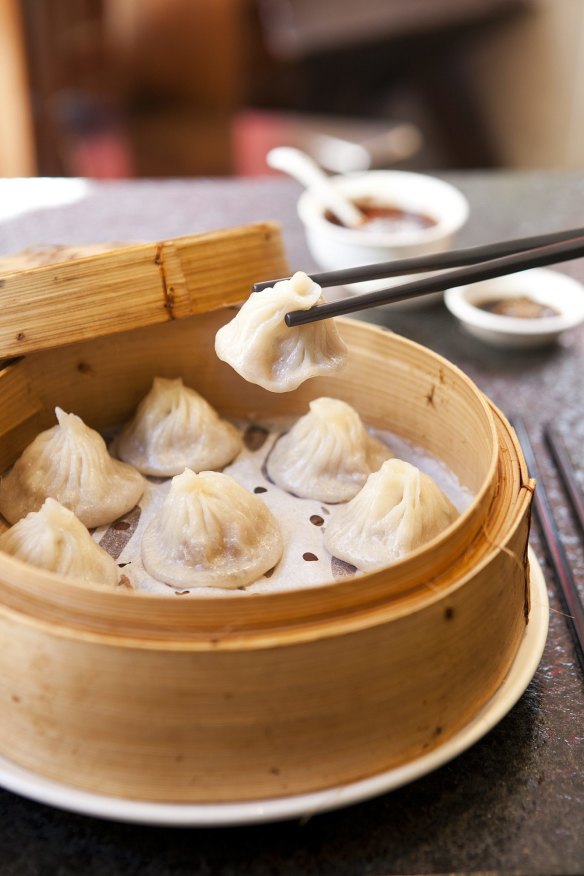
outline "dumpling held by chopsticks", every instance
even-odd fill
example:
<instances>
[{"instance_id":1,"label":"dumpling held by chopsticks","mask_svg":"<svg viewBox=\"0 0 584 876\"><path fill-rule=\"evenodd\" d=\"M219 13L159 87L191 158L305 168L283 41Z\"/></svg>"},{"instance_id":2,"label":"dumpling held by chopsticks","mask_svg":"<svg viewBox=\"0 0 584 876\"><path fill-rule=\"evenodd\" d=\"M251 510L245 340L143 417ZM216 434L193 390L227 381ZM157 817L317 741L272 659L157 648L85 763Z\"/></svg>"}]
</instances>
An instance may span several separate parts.
<instances>
[{"instance_id":1,"label":"dumpling held by chopsticks","mask_svg":"<svg viewBox=\"0 0 584 876\"><path fill-rule=\"evenodd\" d=\"M252 294L231 322L221 328L216 335L215 348L218 357L229 364L245 379L274 392L292 391L309 378L336 372L345 365L348 350L331 318L301 326L289 328L284 321L285 314L290 311L305 310L323 301L320 287L303 272L296 272L291 279L277 282L274 286Z\"/></svg>"}]
</instances>

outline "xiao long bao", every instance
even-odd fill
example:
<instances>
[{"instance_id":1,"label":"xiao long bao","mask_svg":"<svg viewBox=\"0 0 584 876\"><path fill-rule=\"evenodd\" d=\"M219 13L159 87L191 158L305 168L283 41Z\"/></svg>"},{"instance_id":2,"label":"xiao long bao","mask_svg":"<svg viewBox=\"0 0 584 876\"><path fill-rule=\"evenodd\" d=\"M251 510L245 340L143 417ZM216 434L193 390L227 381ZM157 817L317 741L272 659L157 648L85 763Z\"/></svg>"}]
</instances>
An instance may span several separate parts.
<instances>
[{"instance_id":1,"label":"xiao long bao","mask_svg":"<svg viewBox=\"0 0 584 876\"><path fill-rule=\"evenodd\" d=\"M243 305L233 320L221 328L216 334L215 349L218 357L229 364L246 380L259 385L272 392L286 392L295 389L303 382L311 377L334 373L346 364L347 348L337 330L334 320L328 319L289 329L284 320L285 313L297 310L306 310L323 300L320 287L303 272L296 272L291 279L277 282L274 286L252 294Z\"/></svg>"},{"instance_id":2,"label":"xiao long bao","mask_svg":"<svg viewBox=\"0 0 584 876\"><path fill-rule=\"evenodd\" d=\"M171 487L160 512L147 527L142 540L142 558L145 569L155 578L174 587L215 587L232 589L252 583L277 564L283 554L283 542L278 523L264 503L226 474L211 472L196 473L186 468L183 473L172 480Z\"/></svg>"},{"instance_id":3,"label":"xiao long bao","mask_svg":"<svg viewBox=\"0 0 584 876\"><path fill-rule=\"evenodd\" d=\"M348 404L339 400L323 397L309 403L309 412L298 420L289 431L277 441L267 461L267 473L277 486L300 497L333 503L344 502L354 497L362 487L371 472L378 470L384 461L393 456L389 448L380 441L368 434L357 412Z\"/></svg>"},{"instance_id":4,"label":"xiao long bao","mask_svg":"<svg viewBox=\"0 0 584 876\"><path fill-rule=\"evenodd\" d=\"M39 434L25 450L8 474L0 480L0 511L9 523L14 523L29 512L39 510L47 497L52 497L74 512L84 525L91 528L111 523L138 503L145 489L145 480L132 466L111 458L102 435L88 427L76 414L67 414L58 407L54 410L59 424Z\"/></svg>"},{"instance_id":5,"label":"xiao long bao","mask_svg":"<svg viewBox=\"0 0 584 876\"><path fill-rule=\"evenodd\" d=\"M79 583L91 583L114 587L119 583L120 571L113 559L91 537L87 529L71 511L52 498L47 498L41 508L28 514L0 536L0 550L34 566L72 578Z\"/></svg>"},{"instance_id":6,"label":"xiao long bao","mask_svg":"<svg viewBox=\"0 0 584 876\"><path fill-rule=\"evenodd\" d=\"M370 475L363 489L349 503L334 510L325 532L324 543L331 554L363 571L370 571L389 564L426 543L448 527L458 516L458 512L432 478L409 463L398 459L390 459L384 463L379 471Z\"/></svg>"},{"instance_id":7,"label":"xiao long bao","mask_svg":"<svg viewBox=\"0 0 584 876\"><path fill-rule=\"evenodd\" d=\"M156 377L150 391L140 404L133 419L123 430L115 442L114 451L119 458L132 465L145 475L167 477L179 474L187 467L195 471L219 469L231 462L242 448L242 439L238 430L230 423L222 419L205 399L194 390L184 386L181 378L167 379Z\"/></svg>"}]
</instances>

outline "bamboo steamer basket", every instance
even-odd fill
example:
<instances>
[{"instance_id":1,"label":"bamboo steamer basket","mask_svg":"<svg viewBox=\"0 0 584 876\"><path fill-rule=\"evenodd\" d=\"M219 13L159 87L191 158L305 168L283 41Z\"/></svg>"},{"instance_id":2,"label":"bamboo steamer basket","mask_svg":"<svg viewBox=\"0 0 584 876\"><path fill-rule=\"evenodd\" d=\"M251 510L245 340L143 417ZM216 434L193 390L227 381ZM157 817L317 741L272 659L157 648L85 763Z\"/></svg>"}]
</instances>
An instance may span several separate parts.
<instances>
[{"instance_id":1,"label":"bamboo steamer basket","mask_svg":"<svg viewBox=\"0 0 584 876\"><path fill-rule=\"evenodd\" d=\"M459 369L425 348L386 331L348 319L339 323L350 350L349 364L340 376L310 380L292 393L277 396L244 381L213 354L214 332L232 316L231 305L247 296L251 281L288 273L278 227L267 223L158 244L145 245L6 274L0 283L0 353L9 358L0 372L0 471L7 469L38 432L52 425L57 404L99 429L124 422L150 387L153 376L181 376L226 416L254 419L305 412L309 399L330 394L354 405L366 423L398 433L441 458L476 495L472 505L446 532L389 568L315 588L239 598L176 599L135 592L87 587L0 554L0 753L36 773L95 792L142 800L199 802L246 801L324 789L371 776L429 752L459 731L497 690L513 662L529 616L528 530L532 485L516 437L503 417Z\"/></svg>"}]
</instances>

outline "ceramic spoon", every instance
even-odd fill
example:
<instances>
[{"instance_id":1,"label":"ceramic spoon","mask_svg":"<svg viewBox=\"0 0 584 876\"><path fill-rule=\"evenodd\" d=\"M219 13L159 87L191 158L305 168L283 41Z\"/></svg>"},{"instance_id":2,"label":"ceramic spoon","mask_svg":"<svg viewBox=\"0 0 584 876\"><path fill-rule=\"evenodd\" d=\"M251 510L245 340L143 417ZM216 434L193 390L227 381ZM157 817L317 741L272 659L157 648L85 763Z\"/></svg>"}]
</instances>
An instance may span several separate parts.
<instances>
[{"instance_id":1,"label":"ceramic spoon","mask_svg":"<svg viewBox=\"0 0 584 876\"><path fill-rule=\"evenodd\" d=\"M271 167L286 173L304 185L311 192L321 205L331 211L344 226L351 228L356 228L362 225L366 220L365 215L331 183L330 179L307 154L296 148L288 147L277 147L268 152L266 159L267 164Z\"/></svg>"}]
</instances>

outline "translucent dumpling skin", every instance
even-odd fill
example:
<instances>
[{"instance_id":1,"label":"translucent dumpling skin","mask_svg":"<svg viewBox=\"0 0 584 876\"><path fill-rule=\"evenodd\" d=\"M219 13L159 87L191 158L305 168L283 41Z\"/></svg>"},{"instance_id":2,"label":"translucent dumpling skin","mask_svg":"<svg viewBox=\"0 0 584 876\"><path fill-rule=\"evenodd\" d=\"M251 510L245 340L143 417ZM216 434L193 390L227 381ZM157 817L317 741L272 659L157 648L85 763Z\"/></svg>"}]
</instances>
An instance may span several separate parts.
<instances>
[{"instance_id":1,"label":"translucent dumpling skin","mask_svg":"<svg viewBox=\"0 0 584 876\"><path fill-rule=\"evenodd\" d=\"M383 462L393 455L385 445L368 434L357 412L349 405L342 401L323 397L310 402L309 413L299 419L289 431L277 441L267 461L267 471L272 480L280 487L298 496L332 503L345 502L354 497L363 486L370 473L379 469Z\"/></svg>"},{"instance_id":2,"label":"translucent dumpling skin","mask_svg":"<svg viewBox=\"0 0 584 876\"><path fill-rule=\"evenodd\" d=\"M180 473L187 467L195 471L209 470L221 468L233 460L241 450L242 440L240 433L232 424L220 418L214 409L194 390L183 385L182 379L155 378L151 390L140 404L133 419L118 436L115 446L115 451L119 458L132 465L145 475L171 477Z\"/></svg>"},{"instance_id":3,"label":"translucent dumpling skin","mask_svg":"<svg viewBox=\"0 0 584 876\"><path fill-rule=\"evenodd\" d=\"M136 505L143 494L145 483L140 473L130 466L111 457L100 434L86 425L79 417L56 408L57 425L39 434L18 459L9 473L0 480L0 512L10 523L14 523L29 512L39 510L47 497L53 498L72 511L86 527L91 528L111 523Z\"/></svg>"},{"instance_id":4,"label":"translucent dumpling skin","mask_svg":"<svg viewBox=\"0 0 584 876\"><path fill-rule=\"evenodd\" d=\"M147 526L142 543L142 560L146 569L154 578L175 587L214 587L231 589L252 583L277 564L283 552L283 541L277 521L261 500L227 475L215 472L195 473L187 468L183 473L173 479L169 493L158 516Z\"/></svg>"},{"instance_id":5,"label":"translucent dumpling skin","mask_svg":"<svg viewBox=\"0 0 584 876\"><path fill-rule=\"evenodd\" d=\"M283 318L288 311L305 310L322 301L320 287L302 272L297 272L291 279L278 282L271 288L252 294L231 322L221 328L216 335L215 348L218 357L229 364L245 379L274 392L286 392L296 388L304 381L312 377L336 372L346 364L347 348L338 333L334 320L328 319L293 328L287 327Z\"/></svg>"},{"instance_id":6,"label":"translucent dumpling skin","mask_svg":"<svg viewBox=\"0 0 584 876\"><path fill-rule=\"evenodd\" d=\"M395 458L386 461L378 472L371 474L362 490L349 503L334 510L325 532L324 543L330 553L366 572L393 562L431 540L450 525L458 517L458 512L433 479L409 463Z\"/></svg>"},{"instance_id":7,"label":"translucent dumpling skin","mask_svg":"<svg viewBox=\"0 0 584 876\"><path fill-rule=\"evenodd\" d=\"M115 562L91 537L87 529L71 511L52 498L47 498L40 510L31 512L0 536L0 550L34 566L58 573L79 583L91 583L114 587L118 584L120 573Z\"/></svg>"}]
</instances>

